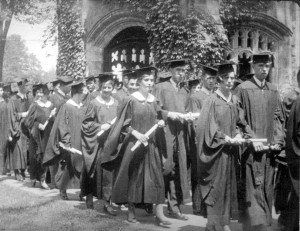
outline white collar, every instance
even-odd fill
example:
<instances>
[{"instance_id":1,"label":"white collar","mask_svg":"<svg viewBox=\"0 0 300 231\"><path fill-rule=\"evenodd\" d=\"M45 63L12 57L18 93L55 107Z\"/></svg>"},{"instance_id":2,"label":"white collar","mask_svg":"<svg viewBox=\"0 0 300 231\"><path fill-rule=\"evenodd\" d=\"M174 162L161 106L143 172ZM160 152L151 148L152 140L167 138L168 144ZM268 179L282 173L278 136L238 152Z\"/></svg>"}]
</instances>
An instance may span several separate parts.
<instances>
[{"instance_id":1,"label":"white collar","mask_svg":"<svg viewBox=\"0 0 300 231\"><path fill-rule=\"evenodd\" d=\"M59 88L57 88L57 92L63 96L65 97L67 95Z\"/></svg>"},{"instance_id":2,"label":"white collar","mask_svg":"<svg viewBox=\"0 0 300 231\"><path fill-rule=\"evenodd\" d=\"M262 81L260 81L254 74L254 79L258 86L263 87L261 86L265 86L265 81L266 83L265 79Z\"/></svg>"},{"instance_id":3,"label":"white collar","mask_svg":"<svg viewBox=\"0 0 300 231\"><path fill-rule=\"evenodd\" d=\"M228 103L231 101L232 97L232 93L230 91L229 96L227 99L222 92L218 89L214 92L218 95L224 100Z\"/></svg>"},{"instance_id":4,"label":"white collar","mask_svg":"<svg viewBox=\"0 0 300 231\"><path fill-rule=\"evenodd\" d=\"M114 104L114 98L112 97L110 97L110 101L108 102L106 102L99 94L96 98L98 102L105 105L110 106Z\"/></svg>"},{"instance_id":5,"label":"white collar","mask_svg":"<svg viewBox=\"0 0 300 231\"><path fill-rule=\"evenodd\" d=\"M26 99L26 95L19 92L16 94L22 99Z\"/></svg>"},{"instance_id":6,"label":"white collar","mask_svg":"<svg viewBox=\"0 0 300 231\"><path fill-rule=\"evenodd\" d=\"M147 101L149 103L151 103L155 101L155 97L151 94L149 92L147 99L138 91L135 92L131 94L131 95L140 101L144 102Z\"/></svg>"},{"instance_id":7,"label":"white collar","mask_svg":"<svg viewBox=\"0 0 300 231\"><path fill-rule=\"evenodd\" d=\"M170 81L173 87L177 90L178 90L177 84L175 82L171 77Z\"/></svg>"},{"instance_id":8,"label":"white collar","mask_svg":"<svg viewBox=\"0 0 300 231\"><path fill-rule=\"evenodd\" d=\"M74 106L78 108L80 108L84 105L80 102L80 104L77 104L73 99L69 99L66 103L67 103Z\"/></svg>"},{"instance_id":9,"label":"white collar","mask_svg":"<svg viewBox=\"0 0 300 231\"><path fill-rule=\"evenodd\" d=\"M48 108L52 105L51 101L47 101L46 103L40 102L42 101L36 100L38 101L34 101L41 107Z\"/></svg>"},{"instance_id":10,"label":"white collar","mask_svg":"<svg viewBox=\"0 0 300 231\"><path fill-rule=\"evenodd\" d=\"M208 95L212 94L210 93L212 92L207 89L208 88L202 87L200 90L204 93Z\"/></svg>"}]
</instances>

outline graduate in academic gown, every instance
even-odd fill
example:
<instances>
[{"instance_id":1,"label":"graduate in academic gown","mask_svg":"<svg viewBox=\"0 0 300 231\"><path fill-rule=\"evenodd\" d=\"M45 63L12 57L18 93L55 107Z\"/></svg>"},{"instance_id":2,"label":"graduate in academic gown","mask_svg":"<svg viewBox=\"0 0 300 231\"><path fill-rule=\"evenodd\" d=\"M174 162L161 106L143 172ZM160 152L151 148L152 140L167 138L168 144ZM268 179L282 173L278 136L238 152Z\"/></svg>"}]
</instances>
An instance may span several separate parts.
<instances>
[{"instance_id":1,"label":"graduate in academic gown","mask_svg":"<svg viewBox=\"0 0 300 231\"><path fill-rule=\"evenodd\" d=\"M28 110L32 102L27 98L25 90L27 81L25 78L17 83L18 87L18 93L10 98L14 106L15 111L14 112L17 124L16 128L18 132L18 136L14 136L12 141L9 143L10 161L9 165L11 170L14 170L15 174L15 178L20 181L25 180L25 170L27 167L27 163L28 141L28 135L23 123L25 118L28 114Z\"/></svg>"},{"instance_id":2,"label":"graduate in academic gown","mask_svg":"<svg viewBox=\"0 0 300 231\"><path fill-rule=\"evenodd\" d=\"M299 172L300 160L300 97L299 95L293 104L289 115L289 119L287 127L287 137L286 152L287 160L289 171L290 178L293 186L293 190L289 199L288 208L287 207L288 212L287 221L285 227L285 231L294 231L299 230L299 204L300 176Z\"/></svg>"},{"instance_id":3,"label":"graduate in academic gown","mask_svg":"<svg viewBox=\"0 0 300 231\"><path fill-rule=\"evenodd\" d=\"M201 79L202 86L199 90L192 92L189 99L188 108L188 112L196 113L200 113L203 106L205 100L213 93L215 89L216 81L217 69L212 67L202 65L198 75ZM195 127L196 123L192 121L189 123L188 136L188 151L191 164L191 182L192 190L193 214L201 214L201 202L200 189L197 183L197 151L195 140Z\"/></svg>"},{"instance_id":4,"label":"graduate in academic gown","mask_svg":"<svg viewBox=\"0 0 300 231\"><path fill-rule=\"evenodd\" d=\"M58 80L53 81L54 86L54 90L53 94L51 94L49 99L52 103L56 109L56 113L58 113L62 105L66 103L69 98L69 94L71 90L70 84L72 83L73 79L69 77L64 76L60 76L56 79ZM55 188L56 187L55 182L55 176L57 172L58 168L58 163L50 166L49 167L51 178L51 182L50 186L51 188Z\"/></svg>"},{"instance_id":5,"label":"graduate in academic gown","mask_svg":"<svg viewBox=\"0 0 300 231\"><path fill-rule=\"evenodd\" d=\"M163 204L165 200L163 176L162 171L162 161L161 156L156 147L156 141L155 132L148 136L144 134L157 123L160 126L164 126L164 122L161 118L160 111L155 97L150 92L152 91L155 79L155 68L151 67L147 67L136 70L138 78L139 90L135 92L123 102L119 112L117 121L112 128L105 143L101 160L102 167L113 171L114 177L114 182L112 194L112 201L116 203L128 203L128 222L136 222L134 203L143 203L156 204L156 214L159 225L169 225L170 223L166 219L163 213ZM142 143L137 149L132 151L131 149L138 140Z\"/></svg>"},{"instance_id":6,"label":"graduate in academic gown","mask_svg":"<svg viewBox=\"0 0 300 231\"><path fill-rule=\"evenodd\" d=\"M189 100L189 111L196 112L200 112L204 101L207 98L214 92L216 85L216 81L217 69L213 67L210 67L202 65L198 75L200 74L202 87L201 87L200 91L197 91L191 94L191 96Z\"/></svg>"},{"instance_id":7,"label":"graduate in academic gown","mask_svg":"<svg viewBox=\"0 0 300 231\"><path fill-rule=\"evenodd\" d=\"M299 119L297 123L297 119L300 115L299 111L299 102L297 106L293 106L295 102L296 102L300 95L300 71L299 69L297 77L298 86L286 95L283 100L283 104L285 112L286 122L285 120L287 136L286 139L287 144L285 152L283 152L285 155L280 154L278 169L275 185L275 200L274 205L277 212L279 211L280 215L278 219L278 223L281 229L286 231L299 230L299 168L300 164L299 161L299 157L297 160L297 152L295 146L297 147L297 130L299 127ZM290 114L291 113L292 122L289 122ZM298 181L298 185L292 184ZM299 137L298 139L298 145L299 143ZM298 151L298 156L300 155ZM293 112L290 111L293 109Z\"/></svg>"},{"instance_id":8,"label":"graduate in academic gown","mask_svg":"<svg viewBox=\"0 0 300 231\"><path fill-rule=\"evenodd\" d=\"M245 113L245 119L257 137L258 138L267 138L267 142L271 145L273 150L265 151L262 142L253 142L254 149L249 148L242 154L242 175L245 186L242 191L245 192L243 209L244 215L243 221L245 230L255 230L259 227L262 231L271 229L272 219L273 188L274 168L275 162L274 158L276 151L280 151L284 143L284 115L279 94L276 87L266 81L270 69L273 65L273 54L259 54L252 57L254 76L251 80L246 81L242 83L236 88L237 94L241 101L241 106Z\"/></svg>"},{"instance_id":9,"label":"graduate in academic gown","mask_svg":"<svg viewBox=\"0 0 300 231\"><path fill-rule=\"evenodd\" d=\"M138 88L137 81L136 72L135 72L131 70L123 70L122 73L123 80L123 84L122 88L118 89L116 93L113 94L113 98L114 96L118 101L120 103L133 93L138 90L139 86Z\"/></svg>"},{"instance_id":10,"label":"graduate in academic gown","mask_svg":"<svg viewBox=\"0 0 300 231\"><path fill-rule=\"evenodd\" d=\"M172 77L165 81L158 83L155 87L153 93L158 100L161 106L163 118L167 121L166 126L161 132L160 130L159 147L160 151L163 155L164 167L163 165L166 191L166 196L168 200L168 207L170 215L178 219L185 220L189 218L181 213L180 206L184 201L184 200L189 198L189 194L187 174L187 156L185 144L185 132L187 124L185 120L181 118L181 115L185 114L189 96L186 90L179 87L179 84L183 79L186 70L187 60L172 60L168 62L169 73L171 71Z\"/></svg>"},{"instance_id":11,"label":"graduate in academic gown","mask_svg":"<svg viewBox=\"0 0 300 231\"><path fill-rule=\"evenodd\" d=\"M28 114L24 122L25 125L29 131L29 135L30 139L29 143L30 171L30 175L31 183L34 188L37 180L41 182L41 188L46 189L50 189L46 183L46 176L47 168L42 166L42 162L45 152L46 147L51 130L54 120L55 110L54 106L49 99L49 92L48 88L46 84L38 83L33 86L33 95L35 100L29 109Z\"/></svg>"},{"instance_id":12,"label":"graduate in academic gown","mask_svg":"<svg viewBox=\"0 0 300 231\"><path fill-rule=\"evenodd\" d=\"M92 75L89 76L85 78L87 88L89 92L89 93L84 103L85 104L87 104L94 99L99 95L99 90L96 85L96 77Z\"/></svg>"},{"instance_id":13,"label":"graduate in academic gown","mask_svg":"<svg viewBox=\"0 0 300 231\"><path fill-rule=\"evenodd\" d=\"M249 136L250 128L240 116L239 102L238 98L231 93L236 77L232 64L226 64L219 65L218 80L220 88L215 91L216 92L204 101L203 108L197 122L196 128L198 157L196 161L198 162L198 186L200 186L201 196L204 215L208 218L206 231L217 230L219 226L226 230L230 230L229 225L230 219L238 214L237 192L236 171L235 166L239 158L239 149L237 145L241 143L242 131ZM236 128L239 127L241 131Z\"/></svg>"},{"instance_id":14,"label":"graduate in academic gown","mask_svg":"<svg viewBox=\"0 0 300 231\"><path fill-rule=\"evenodd\" d=\"M86 202L87 208L93 209L93 196L97 197L105 200L104 210L111 215L116 215L111 205L112 173L102 168L99 160L101 155L103 146L108 134L111 124L116 117L117 113L118 101L111 96L114 88L114 82L113 75L108 74L99 76L99 89L98 96L89 103L82 123L81 138L84 163L81 178L81 195L86 197Z\"/></svg>"},{"instance_id":15,"label":"graduate in academic gown","mask_svg":"<svg viewBox=\"0 0 300 231\"><path fill-rule=\"evenodd\" d=\"M7 161L9 160L8 145L11 140L12 142L12 138L16 135L14 130L15 128L16 122L14 116L14 110L13 105L9 100L9 94L10 90L7 88L10 88L10 84L6 87L5 84L0 84L0 138L0 175L5 175L7 170Z\"/></svg>"},{"instance_id":16,"label":"graduate in academic gown","mask_svg":"<svg viewBox=\"0 0 300 231\"><path fill-rule=\"evenodd\" d=\"M66 193L68 187L79 188L79 182L81 170L82 170L83 158L79 153L81 152L81 127L86 108L81 102L86 98L87 90L82 80L78 80L69 85L71 88L72 98L62 105L58 113L52 128L46 149L43 161L44 166L47 166L59 163L58 170L55 177L56 186L60 189L60 195L63 200L68 200L67 191Z\"/></svg>"}]
</instances>

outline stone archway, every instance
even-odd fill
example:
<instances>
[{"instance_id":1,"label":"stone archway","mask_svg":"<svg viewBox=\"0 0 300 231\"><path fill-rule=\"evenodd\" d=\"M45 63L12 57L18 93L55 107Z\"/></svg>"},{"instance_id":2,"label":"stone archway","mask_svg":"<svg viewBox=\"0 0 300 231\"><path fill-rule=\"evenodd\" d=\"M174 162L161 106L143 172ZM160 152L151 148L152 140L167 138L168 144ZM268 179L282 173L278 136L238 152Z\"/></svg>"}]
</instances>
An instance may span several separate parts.
<instances>
[{"instance_id":1,"label":"stone archway","mask_svg":"<svg viewBox=\"0 0 300 231\"><path fill-rule=\"evenodd\" d=\"M96 75L104 71L104 55L105 49L109 44L114 37L122 31L128 28L135 27L145 27L145 16L138 13L135 13L129 10L123 10L119 9L110 12L106 15L98 19L86 36L86 46L87 68L87 75L91 74Z\"/></svg>"},{"instance_id":2,"label":"stone archway","mask_svg":"<svg viewBox=\"0 0 300 231\"><path fill-rule=\"evenodd\" d=\"M292 36L292 31L286 26L270 16L258 13L254 15L252 21L242 22L238 25L230 26L227 25L228 35L229 42L231 47L231 51L227 52L227 58L233 59L237 62L244 62L245 69L242 70L242 75L247 75L245 74L251 73L251 68L247 66L246 62L251 54L269 51L273 52L275 59L275 64L276 68L270 73L269 80L277 85L279 82L279 77L281 69L283 57L279 56L280 51L283 47L286 39Z\"/></svg>"}]
</instances>

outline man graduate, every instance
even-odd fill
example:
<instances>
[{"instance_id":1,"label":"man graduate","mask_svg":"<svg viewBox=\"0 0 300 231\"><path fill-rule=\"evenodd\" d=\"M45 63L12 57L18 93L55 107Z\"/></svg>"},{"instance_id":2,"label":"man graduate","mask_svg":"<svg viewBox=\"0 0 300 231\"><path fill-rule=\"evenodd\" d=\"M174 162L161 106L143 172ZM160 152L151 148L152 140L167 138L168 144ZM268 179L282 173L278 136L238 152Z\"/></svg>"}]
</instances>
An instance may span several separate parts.
<instances>
[{"instance_id":1,"label":"man graduate","mask_svg":"<svg viewBox=\"0 0 300 231\"><path fill-rule=\"evenodd\" d=\"M0 84L0 134L0 175L4 175L6 174L7 166L7 160L9 159L8 152L8 145L14 135L16 135L13 129L15 125L14 110L12 103L9 100L9 94L10 90L7 89L10 88L10 83L7 87L5 84L1 83Z\"/></svg>"},{"instance_id":2,"label":"man graduate","mask_svg":"<svg viewBox=\"0 0 300 231\"><path fill-rule=\"evenodd\" d=\"M55 182L60 191L60 195L63 200L69 200L66 191L69 186L79 188L79 179L82 167L82 155L80 155L81 151L81 128L82 122L86 108L82 103L87 94L87 90L82 80L80 81L75 81L69 85L71 88L72 98L67 101L60 109L58 113L50 134L43 161L44 166L51 165L59 163L58 170L55 176Z\"/></svg>"},{"instance_id":3,"label":"man graduate","mask_svg":"<svg viewBox=\"0 0 300 231\"><path fill-rule=\"evenodd\" d=\"M57 114L63 104L70 98L69 95L71 88L69 85L72 83L73 79L65 76L61 76L56 79L58 80L53 81L54 90L53 94L51 94L49 99L56 109L56 112ZM56 187L55 182L55 176L57 172L58 166L59 165L55 164L49 167L51 178L51 182L50 186L51 188L55 188Z\"/></svg>"},{"instance_id":4,"label":"man graduate","mask_svg":"<svg viewBox=\"0 0 300 231\"><path fill-rule=\"evenodd\" d=\"M243 204L244 220L244 230L270 230L272 221L272 213L274 165L274 151L277 150L279 151L284 143L284 125L283 127L284 117L279 94L275 87L266 80L269 74L270 69L274 66L273 58L273 54L265 54L253 55L252 60L252 65L254 72L253 78L244 82L237 87L237 96L240 98L242 107L245 112L245 119L255 134L257 138L267 138L267 142L273 148L266 151L263 144L259 142L253 142L253 148L249 148L242 154L242 177L244 178L245 186L243 190L245 192Z\"/></svg>"},{"instance_id":5,"label":"man graduate","mask_svg":"<svg viewBox=\"0 0 300 231\"><path fill-rule=\"evenodd\" d=\"M12 141L10 143L9 152L11 152L10 165L12 169L15 173L15 178L20 181L23 181L25 178L25 170L27 166L27 162L28 140L26 132L28 131L23 126L24 119L27 115L31 103L26 94L26 87L27 79L23 79L17 82L18 89L18 93L10 98L13 104L14 108L14 112L17 124L16 125L16 130L18 131L18 135L14 136Z\"/></svg>"},{"instance_id":6,"label":"man graduate","mask_svg":"<svg viewBox=\"0 0 300 231\"><path fill-rule=\"evenodd\" d=\"M203 84L200 90L192 93L189 99L188 107L188 111L194 113L200 113L204 102L214 91L216 83L216 78L218 70L217 68L201 65L202 67L198 74L199 78L200 76ZM201 199L199 186L197 183L197 150L195 142L195 123L191 122L189 128L189 135L188 139L189 145L188 144L189 149L191 166L191 182L192 190L193 212L195 214L201 214Z\"/></svg>"},{"instance_id":7,"label":"man graduate","mask_svg":"<svg viewBox=\"0 0 300 231\"><path fill-rule=\"evenodd\" d=\"M168 201L169 214L178 219L184 220L188 220L188 217L182 214L180 208L180 204L189 197L187 174L187 157L184 139L184 129L186 125L185 121L181 116L186 113L186 108L188 97L187 91L185 89L179 88L179 84L183 79L188 61L186 60L172 60L167 62L169 70L173 76L166 81L164 81L157 84L154 89L154 94L160 103L164 120L167 122L160 140L159 148L164 157L164 164L163 168L164 172L165 188Z\"/></svg>"}]
</instances>

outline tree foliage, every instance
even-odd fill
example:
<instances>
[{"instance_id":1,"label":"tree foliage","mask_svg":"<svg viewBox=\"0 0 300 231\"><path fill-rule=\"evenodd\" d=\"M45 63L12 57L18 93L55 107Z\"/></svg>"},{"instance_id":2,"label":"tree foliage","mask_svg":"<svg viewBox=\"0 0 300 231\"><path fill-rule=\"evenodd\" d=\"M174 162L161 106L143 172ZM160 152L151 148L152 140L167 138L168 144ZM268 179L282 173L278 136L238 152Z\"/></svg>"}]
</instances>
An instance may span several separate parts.
<instances>
[{"instance_id":1,"label":"tree foliage","mask_svg":"<svg viewBox=\"0 0 300 231\"><path fill-rule=\"evenodd\" d=\"M20 35L10 35L7 40L5 50L3 70L3 74L4 80L9 81L13 81L24 77L32 81L40 80L44 73L43 73L41 65L39 61L34 54L29 53L24 41L22 40Z\"/></svg>"}]
</instances>

